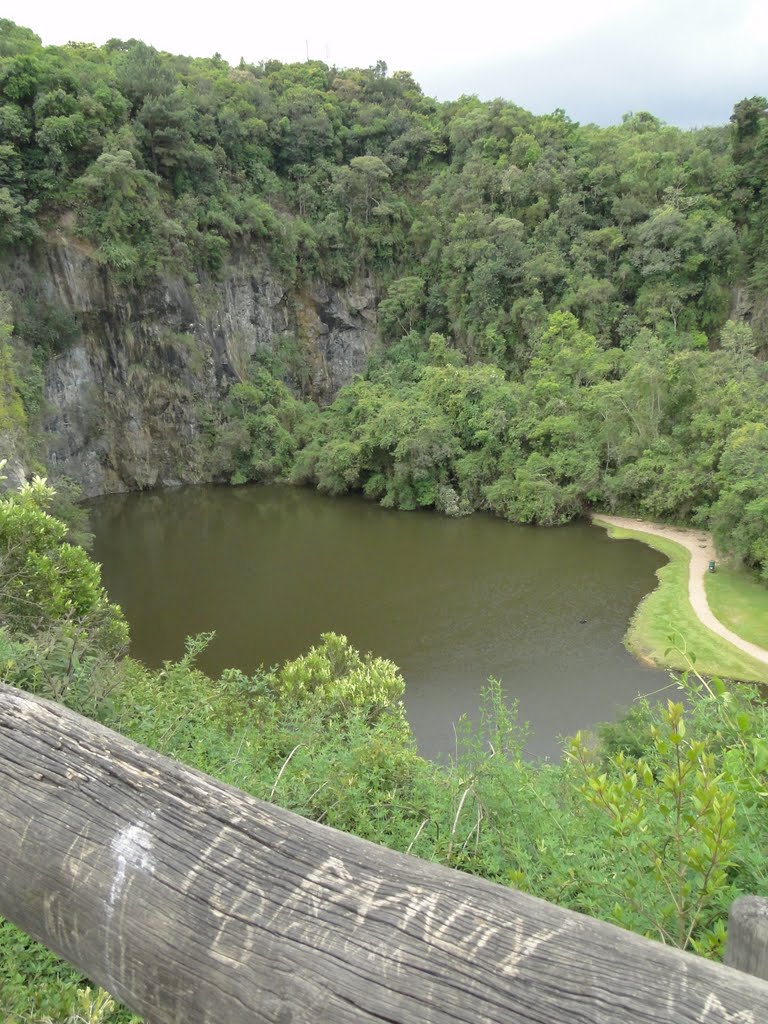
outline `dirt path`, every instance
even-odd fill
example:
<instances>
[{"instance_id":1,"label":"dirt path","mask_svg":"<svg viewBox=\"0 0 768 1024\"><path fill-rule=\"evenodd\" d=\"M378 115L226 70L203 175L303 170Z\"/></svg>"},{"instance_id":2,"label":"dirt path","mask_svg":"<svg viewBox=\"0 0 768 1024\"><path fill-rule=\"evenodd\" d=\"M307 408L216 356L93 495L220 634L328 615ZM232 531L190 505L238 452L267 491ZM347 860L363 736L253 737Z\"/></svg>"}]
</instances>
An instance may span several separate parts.
<instances>
[{"instance_id":1,"label":"dirt path","mask_svg":"<svg viewBox=\"0 0 768 1024\"><path fill-rule=\"evenodd\" d=\"M637 531L669 539L685 547L691 554L688 589L690 602L697 616L705 626L738 648L764 664L768 664L768 650L746 640L724 626L712 613L707 600L704 583L709 561L717 558L710 534L700 530L679 528L655 524L640 520L600 514L593 517L595 521L626 529Z\"/></svg>"}]
</instances>

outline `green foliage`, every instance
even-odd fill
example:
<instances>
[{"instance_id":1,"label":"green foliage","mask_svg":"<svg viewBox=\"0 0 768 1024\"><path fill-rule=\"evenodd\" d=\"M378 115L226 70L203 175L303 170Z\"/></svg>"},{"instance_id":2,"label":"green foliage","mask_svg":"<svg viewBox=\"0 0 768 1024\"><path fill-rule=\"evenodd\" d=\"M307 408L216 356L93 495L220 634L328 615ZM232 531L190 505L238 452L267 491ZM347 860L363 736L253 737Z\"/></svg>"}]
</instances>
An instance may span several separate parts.
<instances>
[{"instance_id":1,"label":"green foliage","mask_svg":"<svg viewBox=\"0 0 768 1024\"><path fill-rule=\"evenodd\" d=\"M13 634L41 634L55 626L66 626L71 635L73 647L80 643L111 653L120 653L127 645L127 627L119 609L110 603L100 583L99 567L89 560L83 549L66 543L67 526L46 512L54 493L41 478L36 478L31 484L25 484L19 492L8 494L0 500L0 623Z\"/></svg>"},{"instance_id":2,"label":"green foliage","mask_svg":"<svg viewBox=\"0 0 768 1024\"><path fill-rule=\"evenodd\" d=\"M725 935L721 922L733 895L727 874L735 848L735 805L738 780L718 772L720 766L705 740L687 738L683 704L669 702L650 729L651 745L646 757L632 757L620 752L611 758L605 771L595 764L583 739L577 735L569 754L581 770L581 794L607 817L611 828L605 853L616 858L617 869L606 884L618 900L612 914L617 923L683 948L693 947L722 954ZM655 884L648 886L649 872Z\"/></svg>"},{"instance_id":3,"label":"green foliage","mask_svg":"<svg viewBox=\"0 0 768 1024\"><path fill-rule=\"evenodd\" d=\"M599 506L712 525L719 544L765 574L768 558L765 317L728 322L735 285L752 299L768 281L766 100L757 96L736 104L731 126L684 133L643 112L607 129L573 124L561 110L538 118L510 103L465 97L444 105L424 96L409 74L268 61L259 66L173 56L134 40L45 48L33 33L2 19L0 26L0 243L12 258L53 230L74 231L110 281L135 285L169 272L196 279L222 274L233 255L265 263L284 285L348 284L370 276L380 291L379 324L386 349L323 412L291 395L280 375L308 390L308 365L296 342L283 347L284 368L260 359L209 414L211 474L235 481L292 479L336 494L355 489L391 508L434 507L453 516L484 508L517 521L555 524ZM69 703L174 757L321 821L715 956L722 947L726 904L739 891L766 894L765 847L766 711L750 691L688 680L686 710L644 707L602 734L593 757L582 742L564 765L533 766L521 759L524 737L497 684L488 688L479 725L461 724L455 760L441 767L418 757L400 704L403 682L392 663L356 652L343 637L328 633L312 651L276 668L209 679L194 664L208 637L189 642L184 659L155 673L119 657L127 638L125 623L102 591L98 571L50 513L51 492L39 481L0 501L0 670L4 680ZM67 310L31 294L16 300L15 340L9 310L0 315L0 428L11 440L42 412L42 362L78 340L79 323ZM12 1020L127 1019L7 924L0 928L3 1012ZM681 600L657 606L658 643L664 648ZM702 637L699 665L711 656Z\"/></svg>"},{"instance_id":4,"label":"green foliage","mask_svg":"<svg viewBox=\"0 0 768 1024\"><path fill-rule=\"evenodd\" d=\"M362 658L345 637L332 633L322 634L322 644L310 650L308 654L284 665L276 674L276 685L281 698L301 703L318 703L324 715L342 717L362 711L375 720L386 710L399 705L404 691L404 683L395 665L391 662L368 655Z\"/></svg>"},{"instance_id":5,"label":"green foliage","mask_svg":"<svg viewBox=\"0 0 768 1024\"><path fill-rule=\"evenodd\" d=\"M14 334L46 357L64 351L77 341L80 336L80 328L76 316L69 310L59 305L38 298L33 300L28 298L18 302L14 317Z\"/></svg>"},{"instance_id":6,"label":"green foliage","mask_svg":"<svg viewBox=\"0 0 768 1024\"><path fill-rule=\"evenodd\" d=\"M713 531L719 546L743 559L746 563L760 570L762 578L768 581L768 426L763 422L744 423L729 436L721 459L719 469L720 494L712 510Z\"/></svg>"},{"instance_id":7,"label":"green foliage","mask_svg":"<svg viewBox=\"0 0 768 1024\"><path fill-rule=\"evenodd\" d=\"M656 519L716 521L719 544L759 568L766 527L760 515L759 424L748 425L768 398L768 372L756 355L749 328L742 324L726 324L722 350L704 351L698 335L681 336L675 349L644 328L621 349L606 346L582 327L571 312L552 313L533 336L525 369L508 375L492 365L470 362L440 334L431 334L428 340L411 330L372 363L366 379L349 384L320 418L320 428L299 453L290 477L297 482L312 482L332 495L356 489L388 506L410 509L427 504L454 515L487 508L514 521L549 525L564 522L598 505L631 509ZM419 303L423 280L410 277L394 283L383 320L390 330L410 316L410 303Z\"/></svg>"},{"instance_id":8,"label":"green foliage","mask_svg":"<svg viewBox=\"0 0 768 1024\"><path fill-rule=\"evenodd\" d=\"M0 62L0 243L17 252L54 228L79 233L82 247L118 282L140 284L159 274L221 275L233 256L265 261L285 285L348 284L373 275L380 292L379 328L389 350L320 423L260 373L232 387L224 407L211 412L213 472L239 481L291 477L336 493L355 488L395 508L435 507L455 515L485 508L519 521L557 524L597 506L631 509L649 517L712 522L724 546L762 571L765 530L758 490L749 491L736 466L746 424L761 424L768 393L764 359L768 323L759 304L768 265L765 175L768 122L763 96L738 101L729 126L682 132L643 112L609 128L576 125L562 112L536 117L510 103L467 98L441 105L423 95L408 73L388 74L385 67L335 70L320 62L228 66L224 60L176 57L135 40L44 48L35 34L4 21ZM46 358L75 341L80 327L71 314L36 294L18 300L16 333ZM40 400L0 346L4 420L14 432ZM472 391L475 365L497 366L504 375L486 399ZM294 352L292 381L311 394L307 360ZM435 384L435 370L454 369L451 397ZM744 316L728 322L737 285Z\"/></svg>"},{"instance_id":9,"label":"green foliage","mask_svg":"<svg viewBox=\"0 0 768 1024\"><path fill-rule=\"evenodd\" d=\"M384 337L396 341L415 329L421 306L423 308L425 283L421 277L413 276L395 281L390 285L387 298L379 303L378 312L380 329Z\"/></svg>"},{"instance_id":10,"label":"green foliage","mask_svg":"<svg viewBox=\"0 0 768 1024\"><path fill-rule=\"evenodd\" d=\"M402 707L403 679L390 661L357 652L343 636L328 633L306 655L249 676L233 668L214 681L195 666L211 635L188 639L184 658L155 672L128 660L112 662L109 676L95 635L85 637L75 670L62 668L71 636L69 606L54 600L46 626L31 634L0 629L0 662L3 680L63 699L131 737L255 795L370 840L500 882L715 958L722 953L728 904L739 893L768 894L764 849L768 834L763 807L768 756L768 711L753 691L693 676L681 679L687 704L644 705L603 733L597 745L577 736L563 765L535 765L522 759L526 733L493 680L484 694L478 723L459 722L455 757L441 766L418 756ZM130 1016L6 922L0 923L2 1011L11 1020L93 1021L121 1024ZM30 509L38 514L11 519L18 566L32 566L31 583L55 589L36 555L60 544L65 527L38 509L47 489L40 483L4 500L4 510ZM13 607L14 577L1 578L3 601ZM75 684L55 687L70 672ZM88 672L100 656L98 671Z\"/></svg>"},{"instance_id":11,"label":"green foliage","mask_svg":"<svg viewBox=\"0 0 768 1024\"><path fill-rule=\"evenodd\" d=\"M572 310L590 332L615 342L625 335L628 318L660 330L719 329L728 312L727 287L739 260L735 231L746 225L755 262L764 258L761 171L764 162L765 101L758 97L736 104L732 136L725 128L682 133L643 113L609 129L574 125L562 112L537 118L511 103L466 98L442 105L424 96L408 72L330 68L321 62L228 66L223 60L174 57L136 40L45 48L34 34L7 21L0 60L0 117L5 141L0 152L0 203L5 244L26 243L55 211L78 205L81 231L98 246L99 256L118 277L137 280L167 266L219 270L230 248L266 240L276 264L290 273L343 281L374 267L389 281L423 280L425 329L453 335L472 355L515 361L527 343L525 326L516 321L515 305L538 293L548 312ZM406 311L405 330L416 326Z\"/></svg>"},{"instance_id":12,"label":"green foliage","mask_svg":"<svg viewBox=\"0 0 768 1024\"><path fill-rule=\"evenodd\" d=\"M0 920L0 961L2 968L0 979L0 1013L5 1024L138 1024L139 1019L125 1010L118 1010L114 1001L104 990L88 987L84 978L43 947L36 943L7 921Z\"/></svg>"},{"instance_id":13,"label":"green foliage","mask_svg":"<svg viewBox=\"0 0 768 1024\"><path fill-rule=\"evenodd\" d=\"M5 296L0 295L0 434L5 436L7 444L18 440L23 436L27 422L22 393L23 385L19 378L10 339L12 330L12 318L9 304Z\"/></svg>"},{"instance_id":14,"label":"green foliage","mask_svg":"<svg viewBox=\"0 0 768 1024\"><path fill-rule=\"evenodd\" d=\"M267 482L286 477L300 448L311 436L318 412L315 405L295 399L283 383L275 379L265 366L257 364L251 368L248 382L234 384L230 389L223 410L223 424L213 429L213 464L228 475L232 484L241 484L251 481Z\"/></svg>"},{"instance_id":15,"label":"green foliage","mask_svg":"<svg viewBox=\"0 0 768 1024\"><path fill-rule=\"evenodd\" d=\"M134 281L159 270L165 257L169 255L170 234L173 229L167 222L161 206L156 178L147 171L139 168L132 153L124 149L113 152L103 152L74 186L81 197L80 211L83 231L99 242L97 257L114 271L119 279Z\"/></svg>"}]
</instances>

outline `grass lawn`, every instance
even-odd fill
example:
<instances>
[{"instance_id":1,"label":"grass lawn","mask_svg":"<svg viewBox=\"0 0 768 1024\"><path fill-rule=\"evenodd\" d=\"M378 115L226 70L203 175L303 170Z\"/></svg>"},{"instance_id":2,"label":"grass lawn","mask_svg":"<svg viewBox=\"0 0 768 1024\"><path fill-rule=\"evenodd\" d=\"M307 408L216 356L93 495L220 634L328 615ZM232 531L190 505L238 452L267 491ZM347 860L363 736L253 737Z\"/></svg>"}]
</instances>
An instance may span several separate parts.
<instances>
[{"instance_id":1,"label":"grass lawn","mask_svg":"<svg viewBox=\"0 0 768 1024\"><path fill-rule=\"evenodd\" d=\"M726 626L744 638L768 650L768 588L757 580L745 568L734 568L719 562L715 574L708 574L705 583L708 601L715 616Z\"/></svg>"},{"instance_id":2,"label":"grass lawn","mask_svg":"<svg viewBox=\"0 0 768 1024\"><path fill-rule=\"evenodd\" d=\"M669 563L658 570L659 586L641 602L634 615L625 638L625 646L638 657L662 667L683 670L691 667L689 655L697 670L707 675L741 680L768 683L768 667L740 651L705 627L695 614L688 598L689 551L671 540L602 524L597 516L594 522L605 527L612 538L637 540L660 551L670 559ZM763 604L757 604L752 592L753 582L746 574L722 572L719 568L714 577L722 575L741 597L745 618L756 623L763 616L762 627L764 631L768 593L762 592ZM721 621L745 638L765 646L765 637L760 641L756 633L749 635L732 618L722 617ZM717 617L721 617L713 601L712 609ZM728 596L722 599L737 604Z\"/></svg>"}]
</instances>

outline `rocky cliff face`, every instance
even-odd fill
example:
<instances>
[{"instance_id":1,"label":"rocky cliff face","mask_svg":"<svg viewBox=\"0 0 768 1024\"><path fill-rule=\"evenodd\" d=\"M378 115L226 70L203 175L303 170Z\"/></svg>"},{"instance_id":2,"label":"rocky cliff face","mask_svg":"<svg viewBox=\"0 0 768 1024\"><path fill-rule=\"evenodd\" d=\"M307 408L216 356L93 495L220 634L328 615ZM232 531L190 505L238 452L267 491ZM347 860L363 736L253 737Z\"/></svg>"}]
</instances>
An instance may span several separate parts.
<instances>
[{"instance_id":1,"label":"rocky cliff face","mask_svg":"<svg viewBox=\"0 0 768 1024\"><path fill-rule=\"evenodd\" d=\"M18 264L0 280L0 287L65 308L76 316L82 330L79 339L49 363L45 384L47 464L53 474L64 473L77 481L86 495L204 480L209 476L201 436L231 382L245 378L250 360L261 349L281 355L295 390L324 403L364 368L376 340L376 294L369 278L341 291L319 283L302 291L284 287L274 274L243 257L232 263L220 281L164 279L144 289L119 288L92 258L87 248L60 235L32 262Z\"/></svg>"}]
</instances>

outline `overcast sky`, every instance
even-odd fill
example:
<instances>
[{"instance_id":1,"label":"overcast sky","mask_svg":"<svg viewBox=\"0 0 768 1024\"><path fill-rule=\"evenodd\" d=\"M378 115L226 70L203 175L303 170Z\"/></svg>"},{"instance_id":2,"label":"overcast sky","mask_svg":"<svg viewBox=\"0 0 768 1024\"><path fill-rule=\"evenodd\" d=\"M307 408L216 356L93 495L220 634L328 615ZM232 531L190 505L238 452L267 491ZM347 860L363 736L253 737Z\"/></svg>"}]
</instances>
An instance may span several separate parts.
<instances>
[{"instance_id":1,"label":"overcast sky","mask_svg":"<svg viewBox=\"0 0 768 1024\"><path fill-rule=\"evenodd\" d=\"M473 93L485 99L501 96L539 114L561 106L577 122L615 123L627 111L649 110L668 122L685 127L726 122L739 98L768 93L768 0L471 0L460 5L451 0L388 0L384 3L355 0L252 0L241 5L231 0L195 5L146 0L109 3L104 0L3 0L0 15L33 29L47 45L72 40L102 43L111 38L139 38L160 49L199 56L219 53L230 62L316 58L341 67L370 66L382 58L392 70L410 70L425 92L442 100Z\"/></svg>"}]
</instances>

